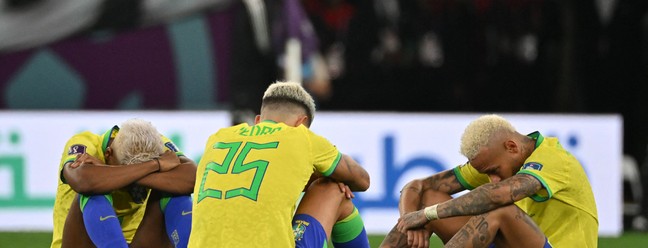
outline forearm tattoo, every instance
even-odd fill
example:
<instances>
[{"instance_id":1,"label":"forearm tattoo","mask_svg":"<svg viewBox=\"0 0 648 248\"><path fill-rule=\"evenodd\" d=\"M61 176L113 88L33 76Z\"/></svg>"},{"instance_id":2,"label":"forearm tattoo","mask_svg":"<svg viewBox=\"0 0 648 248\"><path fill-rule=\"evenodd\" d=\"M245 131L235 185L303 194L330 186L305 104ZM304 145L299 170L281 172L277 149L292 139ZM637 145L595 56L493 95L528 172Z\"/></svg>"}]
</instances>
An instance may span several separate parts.
<instances>
[{"instance_id":1,"label":"forearm tattoo","mask_svg":"<svg viewBox=\"0 0 648 248\"><path fill-rule=\"evenodd\" d=\"M396 225L388 234L385 238L380 246L382 248L392 248L403 247L407 247L407 235L402 233L397 230Z\"/></svg>"},{"instance_id":2,"label":"forearm tattoo","mask_svg":"<svg viewBox=\"0 0 648 248\"><path fill-rule=\"evenodd\" d=\"M446 192L452 194L461 191L462 187L452 170L449 170L423 180L423 186L422 191L431 190L442 192Z\"/></svg>"},{"instance_id":3,"label":"forearm tattoo","mask_svg":"<svg viewBox=\"0 0 648 248\"><path fill-rule=\"evenodd\" d=\"M484 213L502 206L508 205L533 194L541 188L540 182L531 176L521 174L512 177L498 183L491 183L483 185L462 196L444 203L440 205L438 211L439 217L445 218L455 216L475 215Z\"/></svg>"}]
</instances>

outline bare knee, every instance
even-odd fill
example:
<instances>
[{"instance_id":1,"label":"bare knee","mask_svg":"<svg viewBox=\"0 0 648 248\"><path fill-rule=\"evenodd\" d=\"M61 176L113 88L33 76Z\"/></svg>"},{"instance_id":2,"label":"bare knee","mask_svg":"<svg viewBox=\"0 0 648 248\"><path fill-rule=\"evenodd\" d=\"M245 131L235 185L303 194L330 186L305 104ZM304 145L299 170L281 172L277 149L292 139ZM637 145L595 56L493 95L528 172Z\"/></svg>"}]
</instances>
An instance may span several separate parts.
<instances>
[{"instance_id":1,"label":"bare knee","mask_svg":"<svg viewBox=\"0 0 648 248\"><path fill-rule=\"evenodd\" d=\"M327 178L323 177L323 178L316 179L315 181L311 182L311 183L308 188L307 191L315 191L319 193L324 192L332 192L330 193L336 192L343 193L339 190L339 186L337 182L329 178Z\"/></svg>"},{"instance_id":2,"label":"bare knee","mask_svg":"<svg viewBox=\"0 0 648 248\"><path fill-rule=\"evenodd\" d=\"M522 210L520 208L513 204L493 210L483 215L486 219L491 228L497 228L499 235L495 240L498 245L504 247L528 247L537 246L539 244L544 243L545 237L544 233L539 228L535 222ZM518 245L520 244L527 244L525 245Z\"/></svg>"}]
</instances>

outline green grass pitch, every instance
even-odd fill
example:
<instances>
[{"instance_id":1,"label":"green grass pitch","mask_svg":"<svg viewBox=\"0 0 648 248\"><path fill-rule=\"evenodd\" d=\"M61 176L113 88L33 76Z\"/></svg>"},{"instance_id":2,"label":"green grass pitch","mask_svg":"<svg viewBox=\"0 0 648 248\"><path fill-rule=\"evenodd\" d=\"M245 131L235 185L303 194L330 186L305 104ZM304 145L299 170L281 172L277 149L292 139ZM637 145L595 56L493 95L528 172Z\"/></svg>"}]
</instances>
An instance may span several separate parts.
<instances>
[{"instance_id":1,"label":"green grass pitch","mask_svg":"<svg viewBox=\"0 0 648 248\"><path fill-rule=\"evenodd\" d=\"M51 232L0 232L0 248L45 248L49 247L51 240ZM632 232L623 234L620 238L599 238L599 247L604 248L614 248L618 247L629 248L633 248L648 247L648 233L642 233ZM380 235L370 235L369 239L370 239L371 248L378 247L385 236ZM442 247L439 239L433 238L430 247Z\"/></svg>"}]
</instances>

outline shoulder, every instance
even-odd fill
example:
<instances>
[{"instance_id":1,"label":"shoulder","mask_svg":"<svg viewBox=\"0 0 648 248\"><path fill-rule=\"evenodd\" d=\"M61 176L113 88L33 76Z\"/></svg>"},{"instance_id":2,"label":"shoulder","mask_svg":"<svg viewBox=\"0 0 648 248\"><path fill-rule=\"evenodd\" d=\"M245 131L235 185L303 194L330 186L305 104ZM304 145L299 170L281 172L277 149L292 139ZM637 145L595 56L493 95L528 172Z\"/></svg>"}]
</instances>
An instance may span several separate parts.
<instances>
[{"instance_id":1,"label":"shoulder","mask_svg":"<svg viewBox=\"0 0 648 248\"><path fill-rule=\"evenodd\" d=\"M101 150L102 141L101 136L87 131L83 131L85 132L78 133L69 138L65 146L65 155L70 156L75 156L79 154L87 153L97 157L97 152Z\"/></svg>"},{"instance_id":2,"label":"shoulder","mask_svg":"<svg viewBox=\"0 0 648 248\"><path fill-rule=\"evenodd\" d=\"M89 146L100 147L102 142L101 137L102 136L87 131L83 131L85 132L78 133L69 138L67 142L66 146L70 147L74 145L75 144L79 144L84 146L87 147Z\"/></svg>"}]
</instances>

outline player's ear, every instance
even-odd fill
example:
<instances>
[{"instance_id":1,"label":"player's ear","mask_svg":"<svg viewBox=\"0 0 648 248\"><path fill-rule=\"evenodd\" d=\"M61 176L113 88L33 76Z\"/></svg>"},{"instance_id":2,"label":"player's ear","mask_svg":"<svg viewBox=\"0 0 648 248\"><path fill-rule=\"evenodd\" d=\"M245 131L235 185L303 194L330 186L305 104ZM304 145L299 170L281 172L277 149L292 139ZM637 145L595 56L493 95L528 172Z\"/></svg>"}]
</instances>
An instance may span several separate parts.
<instances>
[{"instance_id":1,"label":"player's ear","mask_svg":"<svg viewBox=\"0 0 648 248\"><path fill-rule=\"evenodd\" d=\"M261 119L260 115L256 115L255 117L254 124L256 124L260 123Z\"/></svg>"},{"instance_id":2,"label":"player's ear","mask_svg":"<svg viewBox=\"0 0 648 248\"><path fill-rule=\"evenodd\" d=\"M107 163L109 159L113 154L112 148L109 145L104 152L104 158Z\"/></svg>"},{"instance_id":3,"label":"player's ear","mask_svg":"<svg viewBox=\"0 0 648 248\"><path fill-rule=\"evenodd\" d=\"M519 147L517 143L513 140L509 140L511 139L507 140L506 140L504 144L505 146L506 151L509 152L514 153L518 153L519 151Z\"/></svg>"},{"instance_id":4,"label":"player's ear","mask_svg":"<svg viewBox=\"0 0 648 248\"><path fill-rule=\"evenodd\" d=\"M309 127L310 125L308 116L304 115L301 115L297 120L295 127L296 125L296 127L303 124L304 126Z\"/></svg>"}]
</instances>

